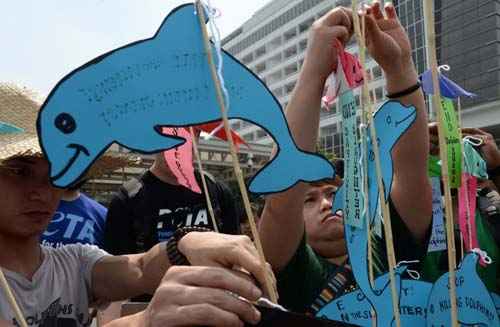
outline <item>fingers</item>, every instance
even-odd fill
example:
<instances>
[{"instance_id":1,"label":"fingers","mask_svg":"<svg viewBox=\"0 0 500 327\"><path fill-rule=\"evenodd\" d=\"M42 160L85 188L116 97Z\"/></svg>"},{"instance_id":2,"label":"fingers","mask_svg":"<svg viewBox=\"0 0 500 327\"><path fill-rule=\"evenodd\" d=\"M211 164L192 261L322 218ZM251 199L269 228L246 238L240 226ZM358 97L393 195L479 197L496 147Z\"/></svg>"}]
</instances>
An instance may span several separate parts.
<instances>
[{"instance_id":1,"label":"fingers","mask_svg":"<svg viewBox=\"0 0 500 327\"><path fill-rule=\"evenodd\" d=\"M380 2L378 1L377 1L372 4L372 11L371 11L374 18L378 20L383 19L384 19L384 16L381 10Z\"/></svg>"},{"instance_id":2,"label":"fingers","mask_svg":"<svg viewBox=\"0 0 500 327\"><path fill-rule=\"evenodd\" d=\"M251 323L257 323L260 319L260 312L250 303L225 290L203 287L185 287L181 286L183 291L175 293L178 294L176 300L177 305L184 306L207 303L225 311L236 314L241 320Z\"/></svg>"},{"instance_id":3,"label":"fingers","mask_svg":"<svg viewBox=\"0 0 500 327\"><path fill-rule=\"evenodd\" d=\"M236 265L248 271L251 275L255 277L259 284L262 286L266 285L266 281L268 277L268 271L266 267L262 266L258 256L246 251L243 251L239 253L233 253L234 258L230 258L236 263ZM251 300L257 300L252 298ZM273 279L269 279L270 281Z\"/></svg>"},{"instance_id":4,"label":"fingers","mask_svg":"<svg viewBox=\"0 0 500 327\"><path fill-rule=\"evenodd\" d=\"M396 10L393 4L391 3L387 3L385 6L385 12L388 19L394 19L398 20L398 18Z\"/></svg>"},{"instance_id":5,"label":"fingers","mask_svg":"<svg viewBox=\"0 0 500 327\"><path fill-rule=\"evenodd\" d=\"M232 270L213 267L178 267L174 273L170 273L171 269L167 273L164 278L167 280L174 277L171 275L176 274L175 278L180 284L191 285L210 288L217 288L227 290L251 301L255 301L262 295L262 291L249 280L251 279L242 277L242 274Z\"/></svg>"},{"instance_id":6,"label":"fingers","mask_svg":"<svg viewBox=\"0 0 500 327\"><path fill-rule=\"evenodd\" d=\"M352 11L348 8L343 7L339 7L334 9L327 14L318 20L327 26L344 26L349 31L353 31Z\"/></svg>"},{"instance_id":7,"label":"fingers","mask_svg":"<svg viewBox=\"0 0 500 327\"><path fill-rule=\"evenodd\" d=\"M335 26L329 28L329 32L334 37L332 38L336 38L340 41L341 41L344 46L348 43L352 35L352 34L346 27L342 26Z\"/></svg>"}]
</instances>

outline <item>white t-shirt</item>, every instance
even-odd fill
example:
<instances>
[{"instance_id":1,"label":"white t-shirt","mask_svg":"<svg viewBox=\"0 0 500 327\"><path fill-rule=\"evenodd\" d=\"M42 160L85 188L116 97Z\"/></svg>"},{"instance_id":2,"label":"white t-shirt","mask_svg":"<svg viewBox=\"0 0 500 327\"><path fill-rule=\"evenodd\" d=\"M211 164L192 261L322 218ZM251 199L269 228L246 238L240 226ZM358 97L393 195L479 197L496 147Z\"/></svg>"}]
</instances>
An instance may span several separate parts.
<instances>
[{"instance_id":1,"label":"white t-shirt","mask_svg":"<svg viewBox=\"0 0 500 327\"><path fill-rule=\"evenodd\" d=\"M94 264L108 253L95 246L78 244L66 245L56 249L42 246L44 257L43 262L30 281L20 274L4 269L4 274L28 325L39 327L74 327L87 326L89 322L89 305L91 301L91 280ZM12 322L15 326L19 326L5 294L0 290L0 318Z\"/></svg>"}]
</instances>

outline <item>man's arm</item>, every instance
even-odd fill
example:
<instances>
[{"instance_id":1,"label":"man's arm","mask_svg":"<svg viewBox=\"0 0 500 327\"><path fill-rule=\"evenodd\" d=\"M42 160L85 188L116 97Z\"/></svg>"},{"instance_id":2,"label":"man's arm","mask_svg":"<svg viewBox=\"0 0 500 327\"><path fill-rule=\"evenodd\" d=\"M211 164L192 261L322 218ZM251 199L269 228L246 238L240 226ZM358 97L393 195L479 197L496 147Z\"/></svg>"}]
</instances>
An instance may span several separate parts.
<instances>
[{"instance_id":1,"label":"man's arm","mask_svg":"<svg viewBox=\"0 0 500 327\"><path fill-rule=\"evenodd\" d=\"M427 163L429 151L429 138L427 124L427 113L422 91L420 89L408 95L396 99L406 106L411 105L416 108L417 117L414 123L399 140L392 153L394 168L393 182L391 195L395 208L416 240L420 241L425 238L432 218L432 193L427 171ZM418 77L411 55L411 46L406 33L398 19L393 5L387 5L385 9L386 19L382 13L379 3L375 3L368 11L366 18L368 50L383 70L387 81L386 87L389 94L404 91L418 82Z\"/></svg>"},{"instance_id":2,"label":"man's arm","mask_svg":"<svg viewBox=\"0 0 500 327\"><path fill-rule=\"evenodd\" d=\"M291 99L286 109L286 115L289 127L296 143L300 149L308 151L315 151L319 126L320 108L320 103L326 79L336 66L337 55L333 42L336 37L347 44L352 28L350 12L344 8L337 8L315 22L310 33L306 57ZM267 198L260 225L259 230L266 257L276 271L282 270L292 258L298 247L304 234L304 227L303 208L306 184L300 183L291 189L283 193L272 195Z\"/></svg>"},{"instance_id":3,"label":"man's arm","mask_svg":"<svg viewBox=\"0 0 500 327\"><path fill-rule=\"evenodd\" d=\"M141 254L114 256L107 256L97 262L94 267L92 274L92 284L93 294L96 299L107 301L114 301L121 300L144 294L153 294L166 271L171 265L168 259L166 249L165 243L160 243L155 246L145 253Z\"/></svg>"},{"instance_id":4,"label":"man's arm","mask_svg":"<svg viewBox=\"0 0 500 327\"><path fill-rule=\"evenodd\" d=\"M171 264L168 260L165 243L161 243L151 248L148 252L141 254L104 257L95 264L92 273L92 288L95 300L114 301L125 299L146 293L153 294ZM255 277L259 283L264 284L266 279L265 275L269 273L266 267L261 266L258 257L257 252L250 239L245 236L226 235L209 232L190 232L178 241L178 250L185 255L189 262L193 265L214 266L231 268L235 265L243 268Z\"/></svg>"}]
</instances>

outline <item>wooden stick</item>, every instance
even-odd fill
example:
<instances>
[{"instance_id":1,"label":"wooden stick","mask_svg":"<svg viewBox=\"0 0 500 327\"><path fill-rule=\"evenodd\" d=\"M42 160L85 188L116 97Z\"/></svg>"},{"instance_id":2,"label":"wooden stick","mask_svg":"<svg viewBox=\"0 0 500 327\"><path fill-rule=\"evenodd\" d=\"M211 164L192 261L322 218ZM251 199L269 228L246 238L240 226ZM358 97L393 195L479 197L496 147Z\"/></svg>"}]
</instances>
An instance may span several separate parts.
<instances>
[{"instance_id":1,"label":"wooden stick","mask_svg":"<svg viewBox=\"0 0 500 327\"><path fill-rule=\"evenodd\" d=\"M457 99L457 110L458 126L460 150L460 154L462 171L464 171L465 165L465 161L463 147L462 123L461 110L461 105L460 96ZM469 232L470 240L472 240L471 235L470 214L468 209L470 204L469 193L466 189L466 196L467 202L466 206L467 210L466 209L467 217L467 225ZM464 256L464 241L463 236L460 230L460 242L461 256L462 260Z\"/></svg>"},{"instance_id":2,"label":"wooden stick","mask_svg":"<svg viewBox=\"0 0 500 327\"><path fill-rule=\"evenodd\" d=\"M368 210L369 206L369 198L367 195L369 194L368 185L368 177L367 141L367 129L363 128L361 131L361 140L363 152L364 153L363 160L364 188L365 210ZM368 80L364 80L362 90L362 107L361 122L363 126L367 126L367 117L366 106L374 106L369 94ZM366 219L368 247L368 266L370 282L371 286L374 287L373 253L371 235L370 219ZM366 48L364 46L359 48L361 66L365 69L366 65ZM361 40L365 41L365 17L363 16L361 20ZM356 0L352 4L356 4Z\"/></svg>"},{"instance_id":3,"label":"wooden stick","mask_svg":"<svg viewBox=\"0 0 500 327\"><path fill-rule=\"evenodd\" d=\"M250 225L252 234L259 256L262 267L266 268L266 262L260 238L257 229L243 177L235 147L230 129L224 98L220 81L217 75L216 69L212 55L212 51L208 37L205 22L204 8L199 0L197 0L196 5L202 33L206 54L212 77L215 87L217 100L220 108L225 129L228 140L233 166L240 190L245 209ZM271 301L277 303L277 295L270 278L266 273L266 285L264 285Z\"/></svg>"},{"instance_id":4,"label":"wooden stick","mask_svg":"<svg viewBox=\"0 0 500 327\"><path fill-rule=\"evenodd\" d=\"M4 291L7 297L7 299L10 305L13 310L18 324L22 327L28 327L28 326L21 311L9 286L2 269L0 267L0 284Z\"/></svg>"},{"instance_id":5,"label":"wooden stick","mask_svg":"<svg viewBox=\"0 0 500 327\"><path fill-rule=\"evenodd\" d=\"M390 217L390 211L387 203L385 200L385 193L382 178L380 159L380 155L374 123L373 116L373 109L370 101L368 103L368 117L369 123L375 162L377 183L379 194L379 200L382 210L382 215L384 223L384 230L389 272L392 300L392 304L395 321L397 327L401 326L399 307L399 303L394 270L396 266L396 261L394 249L391 218ZM359 18L357 14L357 0L352 0L353 12L353 20L355 33L360 49L360 54L362 54L366 47L365 40L361 34ZM366 73L365 65L364 61L361 61L364 83L366 85L368 77ZM364 86L363 91L363 97L369 97L368 88Z\"/></svg>"},{"instance_id":6,"label":"wooden stick","mask_svg":"<svg viewBox=\"0 0 500 327\"><path fill-rule=\"evenodd\" d=\"M203 189L207 206L214 228L215 232L219 233L219 229L214 213L213 208L209 194L203 167L202 168L201 158L195 135L192 127L189 127L192 139L193 148L194 150L195 156L198 162L198 169L200 173L202 182Z\"/></svg>"},{"instance_id":7,"label":"wooden stick","mask_svg":"<svg viewBox=\"0 0 500 327\"><path fill-rule=\"evenodd\" d=\"M364 79L363 82L362 97L362 106L361 123L365 126L361 131L363 158L364 189L365 207L366 212L369 212L369 200L368 175L368 162L367 133L367 117L366 106L373 106L373 101L375 97L374 89L371 98L369 94L368 80ZM366 214L367 244L368 250L367 255L369 279L371 287L374 288L374 276L373 255L370 220ZM361 66L366 71L366 24L365 16L362 16L361 23L361 39L363 42L363 47L359 49ZM373 308L370 309L372 327L376 327L376 314ZM371 73L370 75L370 81L372 78Z\"/></svg>"},{"instance_id":8,"label":"wooden stick","mask_svg":"<svg viewBox=\"0 0 500 327\"><path fill-rule=\"evenodd\" d=\"M426 30L426 35L428 48L429 66L431 68L434 94L432 97L432 101L437 117L438 134L439 140L441 167L442 178L444 186L445 200L445 212L446 222L448 263L449 275L449 288L451 307L451 321L453 326L458 326L457 312L455 274L456 262L456 255L454 233L454 227L453 212L448 172L448 163L446 150L446 144L444 134L444 128L441 122L442 110L440 98L440 88L438 76L436 52L435 31L433 11L434 2L433 0L424 1L424 19Z\"/></svg>"}]
</instances>

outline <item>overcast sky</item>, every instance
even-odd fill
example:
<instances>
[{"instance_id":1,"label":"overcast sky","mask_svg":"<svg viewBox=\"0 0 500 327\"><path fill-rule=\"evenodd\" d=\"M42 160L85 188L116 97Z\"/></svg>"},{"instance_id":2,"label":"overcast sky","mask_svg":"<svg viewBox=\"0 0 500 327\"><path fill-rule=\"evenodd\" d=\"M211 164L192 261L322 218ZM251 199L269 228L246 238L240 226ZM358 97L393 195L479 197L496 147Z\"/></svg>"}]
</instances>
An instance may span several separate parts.
<instances>
[{"instance_id":1,"label":"overcast sky","mask_svg":"<svg viewBox=\"0 0 500 327\"><path fill-rule=\"evenodd\" d=\"M2 1L2 8L0 12L0 76L1 81L11 81L34 89L44 95L66 74L87 61L107 51L136 40L151 37L170 10L187 1L171 0L17 0L15 1ZM253 13L271 0L211 0L212 5L220 10L221 16L216 21L223 36L227 35L251 17Z\"/></svg>"}]
</instances>

